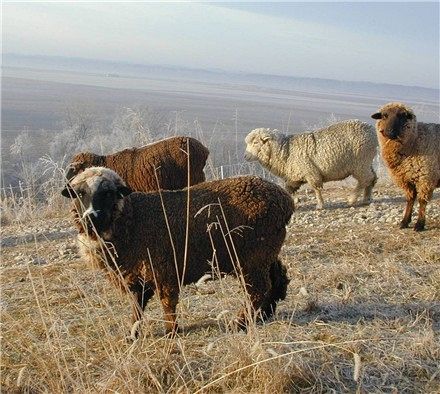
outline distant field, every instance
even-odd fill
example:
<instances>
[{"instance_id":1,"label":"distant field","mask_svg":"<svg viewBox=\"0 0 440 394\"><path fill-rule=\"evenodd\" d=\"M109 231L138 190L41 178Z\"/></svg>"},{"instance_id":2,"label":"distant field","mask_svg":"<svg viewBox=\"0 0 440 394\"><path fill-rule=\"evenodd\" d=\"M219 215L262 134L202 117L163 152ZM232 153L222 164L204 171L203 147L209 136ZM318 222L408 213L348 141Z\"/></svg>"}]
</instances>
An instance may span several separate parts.
<instances>
[{"instance_id":1,"label":"distant field","mask_svg":"<svg viewBox=\"0 0 440 394\"><path fill-rule=\"evenodd\" d=\"M104 74L79 72L38 70L19 68L4 67L2 82L1 124L2 128L2 159L5 171L12 166L14 158L10 157L10 146L17 134L25 128L38 137L38 144L33 151L33 160L47 153L52 133L59 133L62 128L61 123L68 109L78 108L91 113L106 128L120 108L145 106L172 116L175 111L191 125L196 119L202 128L205 138L225 150L225 144L231 143L237 139L239 155L244 151L243 139L248 131L257 127L269 127L291 132L303 131L317 126L333 116L339 119L357 118L372 123L369 115L385 102L392 100L404 100L404 97L388 97L385 91L383 97L374 97L351 94L315 93L253 85L235 80L229 83L205 82L191 80L150 77L108 77ZM419 121L438 122L439 112L438 103L420 100L407 102L416 109ZM238 116L235 123L236 112Z\"/></svg>"}]
</instances>

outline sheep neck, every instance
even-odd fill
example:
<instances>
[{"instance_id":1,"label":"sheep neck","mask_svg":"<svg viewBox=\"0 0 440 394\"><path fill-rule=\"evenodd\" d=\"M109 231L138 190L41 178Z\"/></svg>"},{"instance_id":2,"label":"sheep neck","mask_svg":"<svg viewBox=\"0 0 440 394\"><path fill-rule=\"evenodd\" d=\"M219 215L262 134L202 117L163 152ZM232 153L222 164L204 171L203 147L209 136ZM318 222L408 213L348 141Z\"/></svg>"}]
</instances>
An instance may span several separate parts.
<instances>
[{"instance_id":1,"label":"sheep neck","mask_svg":"<svg viewBox=\"0 0 440 394\"><path fill-rule=\"evenodd\" d=\"M415 138L410 139L404 143L400 141L396 140L392 140L382 137L381 136L382 153L384 160L390 168L395 168L401 165L404 160L408 157L414 154L417 148L417 143Z\"/></svg>"},{"instance_id":2,"label":"sheep neck","mask_svg":"<svg viewBox=\"0 0 440 394\"><path fill-rule=\"evenodd\" d=\"M272 148L269 156L266 165L269 171L270 171L275 175L284 178L285 176L285 163L288 155L286 152L285 143L274 142L272 144Z\"/></svg>"}]
</instances>

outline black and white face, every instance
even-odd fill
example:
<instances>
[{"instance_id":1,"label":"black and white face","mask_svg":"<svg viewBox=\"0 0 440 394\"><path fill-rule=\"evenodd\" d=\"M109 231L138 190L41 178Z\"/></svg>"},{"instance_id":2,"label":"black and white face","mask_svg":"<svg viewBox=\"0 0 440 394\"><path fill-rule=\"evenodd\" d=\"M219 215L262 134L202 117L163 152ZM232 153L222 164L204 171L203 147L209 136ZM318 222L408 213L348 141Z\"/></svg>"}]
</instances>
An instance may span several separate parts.
<instances>
[{"instance_id":1,"label":"black and white face","mask_svg":"<svg viewBox=\"0 0 440 394\"><path fill-rule=\"evenodd\" d=\"M82 226L87 233L91 234L95 231L100 234L108 229L111 224L113 212L117 206L119 201L132 192L129 188L104 176L96 175L85 177L81 174L74 178L70 184L62 191L62 195L69 198L73 198L76 209L82 222Z\"/></svg>"}]
</instances>

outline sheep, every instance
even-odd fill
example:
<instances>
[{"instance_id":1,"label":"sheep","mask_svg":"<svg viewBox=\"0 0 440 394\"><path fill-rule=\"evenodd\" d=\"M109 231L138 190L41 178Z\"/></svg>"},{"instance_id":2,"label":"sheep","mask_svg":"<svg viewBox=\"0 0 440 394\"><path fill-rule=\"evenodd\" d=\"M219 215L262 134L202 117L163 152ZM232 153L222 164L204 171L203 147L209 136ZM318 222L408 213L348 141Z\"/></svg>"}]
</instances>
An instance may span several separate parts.
<instances>
[{"instance_id":1,"label":"sheep","mask_svg":"<svg viewBox=\"0 0 440 394\"><path fill-rule=\"evenodd\" d=\"M307 183L314 189L317 201L317 209L322 209L324 204L321 191L324 182L343 180L351 174L358 182L348 201L350 205L354 205L363 189L363 202L368 204L371 200L372 189L377 179L372 163L376 154L377 146L377 139L373 127L357 120L349 120L337 123L317 131L294 135L285 135L267 128L259 128L252 131L245 138L246 145L245 160L250 161L257 161L275 175L284 180L287 191L293 195L303 183Z\"/></svg>"},{"instance_id":2,"label":"sheep","mask_svg":"<svg viewBox=\"0 0 440 394\"><path fill-rule=\"evenodd\" d=\"M275 310L277 302L285 298L289 281L286 270L278 256L286 235L286 228L294 209L292 199L283 189L272 183L254 176L246 176L202 183L183 190L173 191L158 191L146 193L132 192L114 171L101 167L92 167L73 178L62 192L63 196L73 198L74 222L78 230L78 239L82 256L92 264L106 270L113 282L128 290L134 297L132 319L133 327L137 327L147 302L156 292L162 304L164 312L165 329L167 333L176 333L177 326L175 313L181 285L196 282L207 273L216 274L225 273L244 278L246 290L255 314L260 308L263 319L271 317ZM236 323L241 328L246 328L250 317L243 309Z\"/></svg>"},{"instance_id":3,"label":"sheep","mask_svg":"<svg viewBox=\"0 0 440 394\"><path fill-rule=\"evenodd\" d=\"M426 207L432 196L434 189L440 186L440 124L417 122L416 116L411 108L401 103L391 102L380 108L378 112L371 115L376 121L376 129L383 159L394 182L403 189L406 199L406 206L400 228L407 228L410 223L415 200L418 196L419 207L418 218L414 227L414 231L421 231L425 229L426 213Z\"/></svg>"},{"instance_id":4,"label":"sheep","mask_svg":"<svg viewBox=\"0 0 440 394\"><path fill-rule=\"evenodd\" d=\"M74 156L66 174L66 178L70 179L88 167L97 166L107 167L118 173L132 190L146 192L160 189L177 190L188 186L188 165L190 177L189 186L205 181L205 175L203 171L209 152L207 148L197 140L193 138L180 136L166 139L138 148L130 148L105 156L87 152L78 154Z\"/></svg>"}]
</instances>

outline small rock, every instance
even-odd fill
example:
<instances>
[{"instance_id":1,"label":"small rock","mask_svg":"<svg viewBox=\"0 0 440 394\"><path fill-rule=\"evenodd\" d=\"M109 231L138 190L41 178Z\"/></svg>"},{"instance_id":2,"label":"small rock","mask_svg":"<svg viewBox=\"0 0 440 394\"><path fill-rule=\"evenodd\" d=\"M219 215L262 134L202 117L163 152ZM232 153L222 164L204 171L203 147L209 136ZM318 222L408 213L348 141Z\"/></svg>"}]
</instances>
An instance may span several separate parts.
<instances>
[{"instance_id":1,"label":"small rock","mask_svg":"<svg viewBox=\"0 0 440 394\"><path fill-rule=\"evenodd\" d=\"M47 264L47 262L44 258L38 257L32 257L30 261L31 264L38 265L42 265Z\"/></svg>"}]
</instances>

